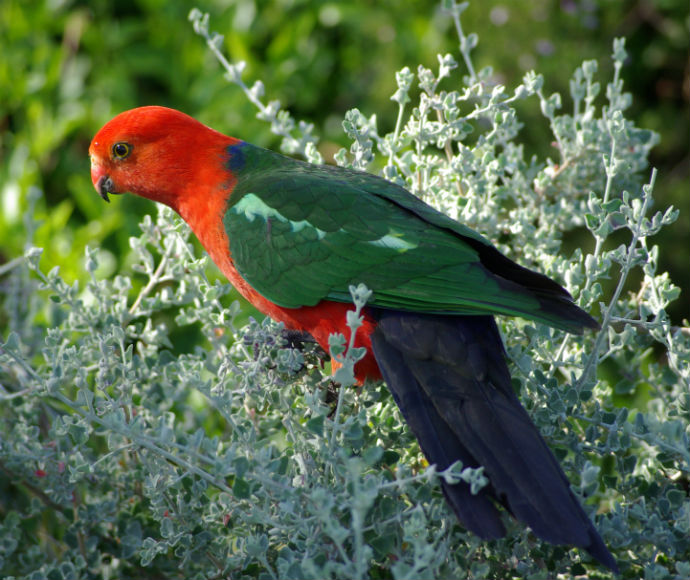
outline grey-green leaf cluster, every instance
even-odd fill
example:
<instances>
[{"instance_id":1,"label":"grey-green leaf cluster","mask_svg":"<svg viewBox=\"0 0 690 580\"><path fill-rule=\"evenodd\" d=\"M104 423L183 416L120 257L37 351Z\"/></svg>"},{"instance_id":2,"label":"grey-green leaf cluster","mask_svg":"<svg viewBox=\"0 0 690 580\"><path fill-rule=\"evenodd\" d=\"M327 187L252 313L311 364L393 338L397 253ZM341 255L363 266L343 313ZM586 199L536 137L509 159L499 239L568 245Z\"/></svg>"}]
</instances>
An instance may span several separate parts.
<instances>
[{"instance_id":1,"label":"grey-green leaf cluster","mask_svg":"<svg viewBox=\"0 0 690 580\"><path fill-rule=\"evenodd\" d=\"M439 492L438 479L465 479L477 489L486 484L484 473L456 464L441 474L426 464L384 384L353 387L352 367L362 353L352 347L360 312L369 298L364 287L352 287L351 335L331 340L331 355L341 361L341 386L332 380L328 355L312 344L298 341L273 321L248 318L226 284L208 280L208 259L198 252L185 225L166 208L143 220L117 275L102 277L101 252L89 248L84 258L87 284L69 281L30 244L36 225L31 204L24 219L28 242L25 255L1 266L0 359L0 576L19 578L485 578L607 576L578 550L542 544L506 514L507 538L486 543L459 527ZM657 138L626 117L632 98L623 87L624 41L614 42L612 79L602 78L596 61L586 62L572 74L571 95L549 94L549 80L533 71L516 87L503 87L492 69L475 69L471 53L481 39L462 30L463 4L444 0L441 12L458 35L459 54L439 56L437 68L406 68L395 74L397 121L392 132L380 135L375 111L350 111L342 124L353 144L336 155L337 163L378 172L495 242L507 255L560 281L602 324L601 332L575 336L515 318L500 319L515 387L617 560L624 578L686 578L690 573L690 327L671 325L665 310L680 292L660 266L653 235L674 221L678 211L654 206L655 175L647 157ZM243 82L243 65L228 62L206 16L195 10L190 16L196 29L263 119L284 139L283 150L316 162L322 160L311 125L296 121L274 101L262 101L271 88ZM528 157L520 140L521 110L529 105L541 112L555 144L552 158Z\"/></svg>"}]
</instances>

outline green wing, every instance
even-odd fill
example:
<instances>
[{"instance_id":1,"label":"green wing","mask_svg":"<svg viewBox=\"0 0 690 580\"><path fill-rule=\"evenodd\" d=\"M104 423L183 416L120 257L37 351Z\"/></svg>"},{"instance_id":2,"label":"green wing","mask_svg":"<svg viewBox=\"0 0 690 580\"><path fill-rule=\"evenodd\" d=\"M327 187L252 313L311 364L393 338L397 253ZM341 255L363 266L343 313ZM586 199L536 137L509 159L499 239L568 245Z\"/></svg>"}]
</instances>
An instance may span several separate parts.
<instances>
[{"instance_id":1,"label":"green wing","mask_svg":"<svg viewBox=\"0 0 690 580\"><path fill-rule=\"evenodd\" d=\"M569 298L562 288L547 278L520 267L503 256L480 235L428 206L404 189L370 174L333 167L307 164L243 143L242 162L224 219L235 267L253 288L277 305L288 308L317 305L321 300L350 302L349 284L364 283L375 292L369 304L380 307L433 313L470 314L500 313L525 316L563 327L552 315L540 312L544 305L532 288L523 287L521 278L537 280L532 285ZM507 271L507 278L492 271L491 266Z\"/></svg>"}]
</instances>

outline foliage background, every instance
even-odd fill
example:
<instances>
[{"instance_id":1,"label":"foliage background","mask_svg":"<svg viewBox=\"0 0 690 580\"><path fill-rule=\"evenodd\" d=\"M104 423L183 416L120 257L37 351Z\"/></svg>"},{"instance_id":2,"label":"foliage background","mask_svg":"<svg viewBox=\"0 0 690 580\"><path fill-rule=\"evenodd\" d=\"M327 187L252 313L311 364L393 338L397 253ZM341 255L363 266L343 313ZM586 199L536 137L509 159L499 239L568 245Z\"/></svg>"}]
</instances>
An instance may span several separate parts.
<instances>
[{"instance_id":1,"label":"foliage background","mask_svg":"<svg viewBox=\"0 0 690 580\"><path fill-rule=\"evenodd\" d=\"M292 424L293 459L334 456L324 430L331 407L311 394L319 392L312 374L300 380L298 398L284 381L303 362L292 352L275 348L275 328L254 323L236 335L228 353L217 328L243 329L251 308L231 309L227 286L214 285L216 274L187 252L184 238L163 212L139 229L139 217L153 212L151 205L127 195L106 208L91 186L85 152L93 132L120 110L154 102L182 109L212 126L273 149L279 144L238 89L223 80L216 63L187 21L189 6L149 0L131 4L8 1L2 4L0 80L1 163L0 272L11 272L28 244L43 247L42 270L59 264L61 275L35 273L52 292L55 305L40 303L40 294L17 298L36 285L19 275L0 279L7 297L0 315L5 354L23 350L5 328L21 329L30 362L0 369L2 382L30 378L45 341L40 373L47 373L48 398L4 398L1 450L13 463L0 465L0 555L17 551L16 538L33 538L16 570L31 568L31 558L65 558L50 577L74 577L76 569L99 570L103 576L128 572L176 575L175 568L196 571L200 552L211 561L224 532L213 535L193 526L208 484L218 489L215 525L237 526L228 566L256 578L272 568L323 573L332 557L334 576L362 576L372 548L379 563L397 550L402 559L366 573L411 578L457 541L471 547L466 570L460 554L453 564L476 578L496 573L499 554L514 554L518 571L536 556L528 537L492 549L456 529L449 536L441 502L430 503L430 514L417 510L400 520L401 493L385 468L405 454L397 473L419 460L382 386L346 402L352 410L339 437L355 450L366 443L362 457L341 455L323 465L300 465L302 477L312 477L311 497L281 495L281 505L273 504L269 482L290 472L278 455L285 442L271 440L271 429L291 419L280 415L284 407L312 418ZM597 58L603 80L611 76L610 46L614 36L626 36L631 65L622 71L635 105L626 116L662 135L650 161L661 170L655 189L656 208L681 207L681 218L653 240L661 246L660 264L685 291L669 310L677 324L688 315L688 15L684 3L473 3L462 19L466 30L480 33L474 64L492 66L508 86L516 86L526 70L535 68L546 77L546 91L568 94L568 78L583 59ZM437 53L459 53L450 22L435 6L417 2L402 11L398 3L207 2L199 6L213 15L213 28L226 34L225 52L248 63L245 79L263 79L271 99L277 97L300 119L314 121L325 159L347 142L340 122L349 108L377 114L382 134L393 129L397 111L387 97L395 91L394 70L421 62L434 69ZM620 519L602 520L607 539L617 542L620 558L626 542L646 546L653 535L663 553L658 563L644 549L637 554L648 577L664 577L669 570L688 575L687 542L675 541L668 515L687 508L687 479L641 478L637 482L640 503L629 505L627 530L615 529ZM682 437L672 408L657 411L667 424L653 425L596 408L586 439L600 451L631 453L630 431L669 453L643 458L650 469L675 469L674 446ZM664 370L662 350L639 337L640 352L610 353L617 363L599 369L623 403L642 405L657 390L660 402L674 379ZM130 282L113 275L131 268L141 274L131 282L141 297L156 274L150 267L161 255L168 263L162 275L200 283L193 291L178 287L136 303L152 325L129 327L149 354L137 359L118 330L131 320L121 307ZM306 536L297 542L302 552L282 549L265 561L268 547L282 544L262 533L265 525L292 544L285 518L306 512L341 551L347 546L338 539L353 533L351 568L337 569L339 559ZM519 136L529 153L554 156L547 125L533 100L531 105L515 104L525 125ZM577 455L574 468L586 496L596 488L600 468L609 493L618 480L612 464L584 465L577 436L550 434ZM169 448L205 461L224 450L203 478L191 468L181 478L164 459ZM531 393L538 425L548 430L563 403L554 391ZM379 487L373 523L355 525L357 513L368 514L371 489L358 489L363 480ZM121 512L115 521L100 521L126 490L134 490L130 513ZM94 410L79 363L106 396ZM583 230L565 240L564 256L581 243L591 252L591 236ZM404 488L408 502L428 502L429 487ZM510 355L526 377L525 345L511 344ZM198 395L202 392L234 429L218 441L222 421ZM564 550L536 547L549 567L564 557ZM343 489L330 504L327 474L331 468ZM80 303L74 280L103 303ZM244 514L233 499L265 501ZM234 452L257 444L264 451L248 459ZM100 497L88 491L111 478L110 492ZM44 338L40 325L59 322L61 328ZM81 451L103 457L93 465L81 458ZM123 361L101 366L120 348ZM80 345L80 352L60 347L60 339ZM230 465L232 475L220 480L215 471ZM113 472L111 460L122 452L121 470ZM625 231L618 231L606 243L623 243ZM167 308L193 305L174 318ZM138 432L134 409L149 426ZM209 391L209 370L222 381ZM546 337L544 329L529 337L538 345ZM33 204L39 225L25 217ZM74 376L59 377L62 361ZM294 561L298 553L310 553L313 559ZM629 287L638 288L641 279L630 276ZM99 560L114 553L124 562ZM13 411L27 423L12 424ZM630 399L634 391L643 392L643 401ZM29 262L34 270L39 256L31 253ZM627 362L635 372L619 375ZM351 517L353 529L338 527ZM252 426L254 408L263 414ZM199 420L204 429L187 432ZM687 400L676 408L687 415ZM124 415L107 405L120 404ZM385 544L398 536L401 545ZM576 563L570 573L584 573ZM642 572L631 566L628 576Z\"/></svg>"}]
</instances>

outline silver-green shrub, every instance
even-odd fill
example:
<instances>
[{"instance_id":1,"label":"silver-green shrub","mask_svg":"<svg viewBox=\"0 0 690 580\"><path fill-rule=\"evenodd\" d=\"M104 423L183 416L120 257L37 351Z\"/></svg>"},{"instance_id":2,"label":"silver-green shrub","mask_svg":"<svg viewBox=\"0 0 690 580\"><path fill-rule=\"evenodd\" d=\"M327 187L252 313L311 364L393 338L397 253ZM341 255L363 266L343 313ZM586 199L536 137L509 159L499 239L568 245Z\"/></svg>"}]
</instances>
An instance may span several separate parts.
<instances>
[{"instance_id":1,"label":"silver-green shrub","mask_svg":"<svg viewBox=\"0 0 690 580\"><path fill-rule=\"evenodd\" d=\"M337 388L318 348L291 349L275 322L246 319L227 284L207 278L208 258L197 256L187 227L166 208L151 208L156 217L144 219L122 271L108 280L98 276L98 251L88 250L85 264L91 280L83 287L63 281L57 266L40 264L41 249L32 247L33 213L26 212L26 255L2 266L3 309L0 321L7 330L0 347L0 495L14 498L0 520L0 576L30 578L533 578L607 573L577 550L544 544L511 520L507 539L485 543L460 527L438 491L437 477L462 477L481 486L481 471L454 469L440 475L428 467L384 385ZM549 80L530 72L514 90L496 83L492 70L473 68L471 52L479 39L463 31L460 18L465 5L446 0L443 7L459 35L459 59L440 54L437 69L399 70L393 101L399 112L394 130L381 136L374 114L351 110L342 124L353 145L335 156L339 164L377 171L489 237L510 256L559 280L602 324L602 331L577 337L517 319L500 319L515 384L529 413L559 457L573 485L628 578L690 577L690 328L672 326L664 310L680 293L666 274L657 270L659 250L649 238L676 219L677 211L653 208L654 173L646 159L657 138L624 117L632 97L623 90L624 41L613 43L614 78L601 86L595 61L586 62L572 74L569 113L560 94L547 95ZM228 79L241 87L282 141L282 151L321 163L311 125L296 122L274 101L263 104L263 84L244 85L241 63L231 65L222 55L222 37L208 31L208 17L194 10L189 18L224 66ZM520 142L520 119L516 103L538 104L555 140L553 160L527 156ZM353 363L359 353L346 349L350 337L333 337L332 352ZM359 307L367 297L362 289L352 289ZM565 252L563 240L577 240L577 250ZM352 379L346 371L337 376L346 384Z\"/></svg>"}]
</instances>

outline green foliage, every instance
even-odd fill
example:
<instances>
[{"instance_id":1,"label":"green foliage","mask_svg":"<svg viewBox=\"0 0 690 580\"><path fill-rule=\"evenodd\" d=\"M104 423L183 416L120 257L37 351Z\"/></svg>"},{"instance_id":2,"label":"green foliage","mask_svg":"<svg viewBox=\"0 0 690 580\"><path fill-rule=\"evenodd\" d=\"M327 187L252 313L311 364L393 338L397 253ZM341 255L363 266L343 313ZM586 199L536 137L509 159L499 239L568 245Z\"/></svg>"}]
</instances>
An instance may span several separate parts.
<instances>
[{"instance_id":1,"label":"green foliage","mask_svg":"<svg viewBox=\"0 0 690 580\"><path fill-rule=\"evenodd\" d=\"M24 230L25 255L0 266L4 293L0 353L0 574L28 578L120 577L241 578L497 578L607 574L577 550L543 544L515 523L504 540L487 543L461 529L438 491L438 476L483 484L482 472L455 466L442 474L427 466L384 385L340 388L333 384L318 348L292 349L274 322L245 321L228 285L207 277L208 258L199 259L186 226L166 208L142 221L117 272L103 276L104 252L89 248L81 261L87 282L71 282L37 246L35 215L42 212L39 191L27 188L27 207L14 221ZM690 503L687 492L690 469L690 328L671 326L666 310L679 292L659 266L659 250L649 238L676 220L676 210L652 211L655 177L646 160L657 136L624 117L632 98L622 90L621 67L626 55L622 40L613 44L613 78L605 84L603 108L596 95L602 90L596 64L588 60L572 74L570 112L544 76L529 72L513 90L496 83L490 70L472 64L476 36L465 34L459 19L466 6L444 1L446 20L459 35L461 54L439 56L437 68L398 71L392 132L379 132L377 117L351 109L342 124L352 145L335 156L340 164L363 168L370 165L494 241L512 257L563 282L584 308L600 315L602 331L576 337L517 319L501 319L514 381L529 412L556 453L627 578L685 578L690 571ZM261 118L283 139L283 149L318 161L312 129L263 99L264 88L243 85L242 66L222 61L232 82L241 85ZM519 139L521 105L537 102L556 148L556 160L527 155ZM349 336L332 340L332 354L345 363L339 378L348 383L357 353ZM191 13L194 24L220 58L222 45L200 12ZM575 230L589 232L586 248L567 252L564 235ZM358 310L368 299L361 287L352 291ZM348 322L356 332L357 313Z\"/></svg>"}]
</instances>

